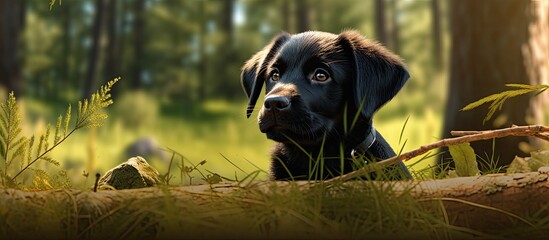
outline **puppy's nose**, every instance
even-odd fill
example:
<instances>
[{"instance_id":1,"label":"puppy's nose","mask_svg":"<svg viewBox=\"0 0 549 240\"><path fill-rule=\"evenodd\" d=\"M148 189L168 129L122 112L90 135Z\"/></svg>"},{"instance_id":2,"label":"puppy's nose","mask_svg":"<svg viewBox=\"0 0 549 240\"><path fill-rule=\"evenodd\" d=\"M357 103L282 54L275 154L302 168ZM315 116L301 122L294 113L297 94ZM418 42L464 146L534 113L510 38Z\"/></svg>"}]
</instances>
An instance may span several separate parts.
<instances>
[{"instance_id":1,"label":"puppy's nose","mask_svg":"<svg viewBox=\"0 0 549 240\"><path fill-rule=\"evenodd\" d=\"M280 111L284 110L289 109L291 103L289 97L285 96L277 95L273 95L265 98L264 102L264 106L265 110L276 110Z\"/></svg>"}]
</instances>

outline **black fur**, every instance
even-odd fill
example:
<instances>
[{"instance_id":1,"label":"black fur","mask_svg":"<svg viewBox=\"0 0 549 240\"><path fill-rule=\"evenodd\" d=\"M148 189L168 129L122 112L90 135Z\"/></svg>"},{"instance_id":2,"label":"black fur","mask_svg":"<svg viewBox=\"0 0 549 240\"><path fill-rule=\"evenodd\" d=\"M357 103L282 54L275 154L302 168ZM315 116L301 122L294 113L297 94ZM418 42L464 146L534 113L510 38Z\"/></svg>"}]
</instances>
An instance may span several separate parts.
<instances>
[{"instance_id":1,"label":"black fur","mask_svg":"<svg viewBox=\"0 0 549 240\"><path fill-rule=\"evenodd\" d=\"M249 99L247 117L251 114L264 84L266 89L265 99L258 116L259 129L269 138L277 142L272 153L271 171L274 179L324 179L350 172L356 168L358 160L351 158L351 152L370 134L373 115L378 109L396 95L409 77L408 73L399 57L390 52L378 43L366 39L354 31L345 31L338 35L322 32L306 32L294 35L284 33L274 38L272 42L246 62L242 70L241 79L243 87ZM376 130L376 140L364 155L370 160L388 158L396 154L380 134ZM399 173L397 178L410 178L410 174L403 163L399 163L395 168ZM354 125L355 116L359 116ZM321 164L317 159L323 159Z\"/></svg>"}]
</instances>

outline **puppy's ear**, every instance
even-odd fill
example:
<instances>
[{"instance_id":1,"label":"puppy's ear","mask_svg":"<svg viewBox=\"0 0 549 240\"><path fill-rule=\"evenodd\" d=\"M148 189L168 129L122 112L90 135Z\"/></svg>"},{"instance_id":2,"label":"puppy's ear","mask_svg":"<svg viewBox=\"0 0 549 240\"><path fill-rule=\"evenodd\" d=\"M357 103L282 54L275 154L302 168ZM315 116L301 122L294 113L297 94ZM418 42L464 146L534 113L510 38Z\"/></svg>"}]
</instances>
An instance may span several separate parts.
<instances>
[{"instance_id":1,"label":"puppy's ear","mask_svg":"<svg viewBox=\"0 0 549 240\"><path fill-rule=\"evenodd\" d=\"M272 42L263 49L251 57L242 68L241 77L241 83L249 99L246 114L248 118L252 113L266 78L266 71L269 63L280 49L283 44L290 38L290 35L286 33L281 33L272 40Z\"/></svg>"},{"instance_id":2,"label":"puppy's ear","mask_svg":"<svg viewBox=\"0 0 549 240\"><path fill-rule=\"evenodd\" d=\"M354 63L353 95L355 104L358 109L361 105L361 115L366 119L371 120L374 114L380 107L393 98L402 87L409 77L409 74L400 58L376 42L367 39L363 37L357 31L344 31L338 37L339 43L346 49L351 52L350 56Z\"/></svg>"}]
</instances>

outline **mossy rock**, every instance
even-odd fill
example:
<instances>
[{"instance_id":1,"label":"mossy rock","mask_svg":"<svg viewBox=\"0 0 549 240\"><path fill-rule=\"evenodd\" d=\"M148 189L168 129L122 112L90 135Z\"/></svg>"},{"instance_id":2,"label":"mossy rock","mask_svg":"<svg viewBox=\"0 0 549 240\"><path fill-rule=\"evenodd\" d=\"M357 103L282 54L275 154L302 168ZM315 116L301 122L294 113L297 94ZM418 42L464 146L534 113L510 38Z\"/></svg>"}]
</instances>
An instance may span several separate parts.
<instances>
[{"instance_id":1,"label":"mossy rock","mask_svg":"<svg viewBox=\"0 0 549 240\"><path fill-rule=\"evenodd\" d=\"M160 183L160 177L158 171L151 166L144 158L138 156L129 159L125 162L111 169L99 180L98 185L99 189L107 189L111 187L117 189L131 189L149 187L156 185Z\"/></svg>"}]
</instances>

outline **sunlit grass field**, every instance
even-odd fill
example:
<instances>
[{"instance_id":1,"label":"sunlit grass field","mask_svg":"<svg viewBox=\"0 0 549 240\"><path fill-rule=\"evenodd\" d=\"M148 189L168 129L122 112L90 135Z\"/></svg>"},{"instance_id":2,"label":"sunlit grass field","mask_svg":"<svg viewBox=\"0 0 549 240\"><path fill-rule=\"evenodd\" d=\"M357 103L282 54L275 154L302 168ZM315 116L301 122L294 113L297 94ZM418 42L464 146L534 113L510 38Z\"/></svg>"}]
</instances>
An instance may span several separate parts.
<instances>
[{"instance_id":1,"label":"sunlit grass field","mask_svg":"<svg viewBox=\"0 0 549 240\"><path fill-rule=\"evenodd\" d=\"M256 116L257 111L248 120L245 116L246 101L230 102L222 100L213 100L197 103L183 103L163 102L145 94L140 93L120 97L107 112L110 116L102 127L94 129L88 129L78 132L49 155L61 163L61 167L68 171L73 180L73 186L87 186L93 181L84 177L83 173L104 173L127 159L124 149L138 139L144 137L152 137L166 150L170 149L176 152L170 171L173 176L170 184L202 183L202 175L216 173L228 179L239 180L259 169L258 179L268 179L269 153L273 142L267 139L258 129ZM442 121L440 112L430 105L420 109L408 101L414 97L404 95L397 97L378 112L374 121L376 127L393 147L396 152L412 150L420 146L438 140ZM47 123L54 123L57 115L64 113L66 105L46 103L38 100L25 100L23 104L26 116L27 135L44 130ZM168 170L169 161L154 158L146 159L164 175ZM193 167L204 160L207 162L191 173L192 180L187 176L181 175L181 165ZM414 166L412 170L421 170L431 163L433 158ZM173 152L169 151L165 153L171 158ZM414 160L406 163L412 164Z\"/></svg>"}]
</instances>

